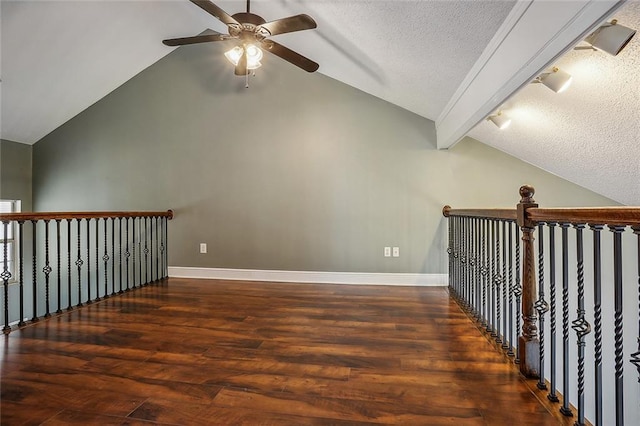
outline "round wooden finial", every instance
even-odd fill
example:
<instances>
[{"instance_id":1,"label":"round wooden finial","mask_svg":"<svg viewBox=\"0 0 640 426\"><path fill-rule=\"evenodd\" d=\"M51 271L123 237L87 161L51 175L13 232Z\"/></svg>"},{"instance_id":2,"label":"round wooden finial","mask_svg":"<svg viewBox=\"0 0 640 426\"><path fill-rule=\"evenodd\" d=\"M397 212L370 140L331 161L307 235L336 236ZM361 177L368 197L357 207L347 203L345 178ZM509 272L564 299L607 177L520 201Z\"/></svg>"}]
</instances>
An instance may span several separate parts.
<instances>
[{"instance_id":1,"label":"round wooden finial","mask_svg":"<svg viewBox=\"0 0 640 426\"><path fill-rule=\"evenodd\" d=\"M171 220L173 219L174 215L174 214L173 210L170 209L166 212L168 212L168 219Z\"/></svg>"},{"instance_id":2,"label":"round wooden finial","mask_svg":"<svg viewBox=\"0 0 640 426\"><path fill-rule=\"evenodd\" d=\"M445 205L442 210L442 212L443 216L448 217L449 217L449 213L451 209L451 206L447 205Z\"/></svg>"},{"instance_id":3,"label":"round wooden finial","mask_svg":"<svg viewBox=\"0 0 640 426\"><path fill-rule=\"evenodd\" d=\"M535 195L535 188L529 185L524 185L520 187L519 192L521 196L521 203L530 203L534 202L533 197L534 193Z\"/></svg>"}]
</instances>

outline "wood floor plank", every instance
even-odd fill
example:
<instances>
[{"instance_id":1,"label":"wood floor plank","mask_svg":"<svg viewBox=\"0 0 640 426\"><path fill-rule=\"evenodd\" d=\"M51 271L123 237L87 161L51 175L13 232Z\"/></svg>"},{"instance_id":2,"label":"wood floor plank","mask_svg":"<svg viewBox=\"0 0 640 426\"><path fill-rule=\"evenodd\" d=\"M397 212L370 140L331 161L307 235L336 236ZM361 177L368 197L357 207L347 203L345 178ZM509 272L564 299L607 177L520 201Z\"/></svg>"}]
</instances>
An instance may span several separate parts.
<instances>
[{"instance_id":1,"label":"wood floor plank","mask_svg":"<svg viewBox=\"0 0 640 426\"><path fill-rule=\"evenodd\" d=\"M550 425L559 423L538 401L514 367L493 347L449 297L445 288L276 283L171 279L132 292L128 292L14 331L0 342L1 392L0 422L5 425L39 424L126 425L363 425L381 424L438 425Z\"/></svg>"}]
</instances>

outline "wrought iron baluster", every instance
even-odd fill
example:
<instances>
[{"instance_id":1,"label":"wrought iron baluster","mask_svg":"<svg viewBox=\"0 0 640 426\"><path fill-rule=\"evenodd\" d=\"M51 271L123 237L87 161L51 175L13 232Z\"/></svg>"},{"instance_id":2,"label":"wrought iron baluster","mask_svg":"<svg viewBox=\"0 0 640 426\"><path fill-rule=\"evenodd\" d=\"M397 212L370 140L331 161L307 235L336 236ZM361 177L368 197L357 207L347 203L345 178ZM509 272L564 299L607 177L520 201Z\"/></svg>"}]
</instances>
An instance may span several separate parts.
<instances>
[{"instance_id":1,"label":"wrought iron baluster","mask_svg":"<svg viewBox=\"0 0 640 426\"><path fill-rule=\"evenodd\" d=\"M638 293L638 312L639 316L638 319L639 323L638 326L639 334L640 332L640 226L632 227L633 231L637 238L637 255ZM637 339L638 347L638 351L631 355L631 362L636 366L638 373L638 381L640 384L640 334L639 335Z\"/></svg>"},{"instance_id":2,"label":"wrought iron baluster","mask_svg":"<svg viewBox=\"0 0 640 426\"><path fill-rule=\"evenodd\" d=\"M50 274L52 271L49 260L49 220L44 220L45 238L45 265L43 268L43 272L45 275L45 313L44 317L47 318L51 316L50 309Z\"/></svg>"},{"instance_id":3,"label":"wrought iron baluster","mask_svg":"<svg viewBox=\"0 0 640 426\"><path fill-rule=\"evenodd\" d=\"M150 273L150 282L154 282L153 275L153 249L154 245L153 226L153 216L150 216L149 219L150 244L149 256L150 268L149 275Z\"/></svg>"},{"instance_id":4,"label":"wrought iron baluster","mask_svg":"<svg viewBox=\"0 0 640 426\"><path fill-rule=\"evenodd\" d=\"M122 217L119 217L118 232L118 247L119 259L118 263L119 269L119 289L118 293L123 293L123 288L122 283L123 285L122 270Z\"/></svg>"},{"instance_id":5,"label":"wrought iron baluster","mask_svg":"<svg viewBox=\"0 0 640 426\"><path fill-rule=\"evenodd\" d=\"M67 269L68 275L67 273L68 295L68 304L67 309L68 311L73 309L72 302L72 277L71 258L72 254L71 243L71 219L66 219L67 225Z\"/></svg>"},{"instance_id":6,"label":"wrought iron baluster","mask_svg":"<svg viewBox=\"0 0 640 426\"><path fill-rule=\"evenodd\" d=\"M613 234L614 239L613 243L614 253L614 345L615 367L615 383L614 381L615 392L616 426L620 426L624 425L624 399L623 366L623 285L622 262L622 233L626 227L609 225L609 229Z\"/></svg>"},{"instance_id":7,"label":"wrought iron baluster","mask_svg":"<svg viewBox=\"0 0 640 426\"><path fill-rule=\"evenodd\" d=\"M106 216L103 220L103 224L104 230L103 228L104 235L103 233L104 239L103 254L102 259L104 263L104 298L109 298L108 287L108 262L110 258L108 251L107 245L108 237L107 229L108 225L108 219Z\"/></svg>"},{"instance_id":8,"label":"wrought iron baluster","mask_svg":"<svg viewBox=\"0 0 640 426\"><path fill-rule=\"evenodd\" d=\"M549 276L550 298L550 385L550 391L547 396L548 400L555 402L560 402L556 394L557 386L556 382L557 376L557 347L556 334L557 330L556 321L556 280L555 247L555 230L556 222L547 223L549 231Z\"/></svg>"},{"instance_id":9,"label":"wrought iron baluster","mask_svg":"<svg viewBox=\"0 0 640 426\"><path fill-rule=\"evenodd\" d=\"M11 279L12 275L8 267L8 227L10 223L9 221L2 221L3 231L3 270L0 274L0 279L2 279L4 287L4 320L3 333L8 334L11 330L9 323L9 292L8 294L9 280Z\"/></svg>"},{"instance_id":10,"label":"wrought iron baluster","mask_svg":"<svg viewBox=\"0 0 640 426\"><path fill-rule=\"evenodd\" d=\"M601 232L604 225L591 225L593 240L594 287L594 353L595 387L594 393L595 401L595 411L594 426L603 426L603 401L602 356L602 280L601 253Z\"/></svg>"},{"instance_id":11,"label":"wrought iron baluster","mask_svg":"<svg viewBox=\"0 0 640 426\"><path fill-rule=\"evenodd\" d=\"M169 249L168 228L168 220L170 219L165 217L163 222L164 224L164 242L163 244L164 248L165 270L165 278L168 278L169 274L168 267L169 252L168 247ZM173 214L170 210L170 214L172 215Z\"/></svg>"},{"instance_id":12,"label":"wrought iron baluster","mask_svg":"<svg viewBox=\"0 0 640 426\"><path fill-rule=\"evenodd\" d=\"M142 268L142 238L143 224L142 217L139 217L139 225L138 246L139 279L140 286L144 285L143 281Z\"/></svg>"},{"instance_id":13,"label":"wrought iron baluster","mask_svg":"<svg viewBox=\"0 0 640 426\"><path fill-rule=\"evenodd\" d=\"M481 304L480 306L481 301L480 297L482 282L482 278L480 268L480 218L475 218L473 222L475 241L475 250L474 261L475 265L474 272L474 282L475 287L474 291L475 295L475 313L474 317L477 322L480 322L481 315L480 310Z\"/></svg>"},{"instance_id":14,"label":"wrought iron baluster","mask_svg":"<svg viewBox=\"0 0 640 426\"><path fill-rule=\"evenodd\" d=\"M132 276L133 286L135 289L136 285L136 217L132 217L132 234L133 238L132 245Z\"/></svg>"},{"instance_id":15,"label":"wrought iron baluster","mask_svg":"<svg viewBox=\"0 0 640 426\"><path fill-rule=\"evenodd\" d=\"M481 324L486 328L488 324L487 292L488 280L487 275L488 277L487 245L488 225L488 220L484 218L482 220L482 251L481 255L482 259L482 268L481 272L482 278L482 320Z\"/></svg>"},{"instance_id":16,"label":"wrought iron baluster","mask_svg":"<svg viewBox=\"0 0 640 426\"><path fill-rule=\"evenodd\" d=\"M37 220L31 220L32 226L32 255L33 259L32 268L32 274L33 272L32 281L33 292L32 296L33 314L32 322L36 322L39 320L37 314L37 242L36 238L37 230Z\"/></svg>"},{"instance_id":17,"label":"wrought iron baluster","mask_svg":"<svg viewBox=\"0 0 640 426\"><path fill-rule=\"evenodd\" d=\"M91 298L91 281L90 266L91 262L90 249L90 220L88 217L86 220L86 231L87 235L86 239L87 259L87 304L92 303Z\"/></svg>"},{"instance_id":18,"label":"wrought iron baluster","mask_svg":"<svg viewBox=\"0 0 640 426\"><path fill-rule=\"evenodd\" d=\"M160 239L159 226L158 228L159 222L159 217L155 216L156 232L156 249L155 253L156 257L156 281L160 280L160 272L159 267L160 269L159 258L159 251Z\"/></svg>"},{"instance_id":19,"label":"wrought iron baluster","mask_svg":"<svg viewBox=\"0 0 640 426\"><path fill-rule=\"evenodd\" d=\"M130 290L129 263L129 259L131 254L129 250L129 217L125 218L125 228L126 242L125 253L126 269L125 267L126 273L126 290L128 291Z\"/></svg>"},{"instance_id":20,"label":"wrought iron baluster","mask_svg":"<svg viewBox=\"0 0 640 426\"><path fill-rule=\"evenodd\" d=\"M24 266L23 233L23 229L24 221L18 221L19 253L19 318L18 327L22 327L26 325L24 313L24 272L23 270Z\"/></svg>"},{"instance_id":21,"label":"wrought iron baluster","mask_svg":"<svg viewBox=\"0 0 640 426\"><path fill-rule=\"evenodd\" d=\"M115 222L116 218L112 216L111 221L111 258L112 280L112 296L116 294L115 288L116 284L115 265L116 261L115 250Z\"/></svg>"},{"instance_id":22,"label":"wrought iron baluster","mask_svg":"<svg viewBox=\"0 0 640 426\"><path fill-rule=\"evenodd\" d=\"M448 272L449 270L448 279L448 287L450 292L451 292L453 280L453 254L452 241L453 237L452 228L453 227L452 222L453 220L451 216L447 216L448 234L448 245L447 249L448 259Z\"/></svg>"},{"instance_id":23,"label":"wrought iron baluster","mask_svg":"<svg viewBox=\"0 0 640 426\"><path fill-rule=\"evenodd\" d=\"M57 218L56 223L56 238L57 260L56 266L57 270L57 308L56 313L62 313L61 304L61 285L62 287L61 280L61 245L60 228L61 220Z\"/></svg>"},{"instance_id":24,"label":"wrought iron baluster","mask_svg":"<svg viewBox=\"0 0 640 426\"><path fill-rule=\"evenodd\" d=\"M497 305L496 299L498 294L496 289L497 283L497 279L496 277L497 273L496 254L497 250L496 235L496 220L492 218L491 223L491 239L492 243L491 258L491 306L491 329L487 331L491 331L491 336L495 338L497 336L496 329Z\"/></svg>"},{"instance_id":25,"label":"wrought iron baluster","mask_svg":"<svg viewBox=\"0 0 640 426\"><path fill-rule=\"evenodd\" d=\"M77 229L77 259L75 263L77 267L78 273L78 302L77 306L79 307L83 306L81 294L82 294L81 283L81 268L84 262L81 257L81 219L76 219Z\"/></svg>"},{"instance_id":26,"label":"wrought iron baluster","mask_svg":"<svg viewBox=\"0 0 640 426\"><path fill-rule=\"evenodd\" d=\"M96 280L96 297L95 301L101 301L100 293L99 282L100 277L99 264L100 259L99 252L99 225L100 219L96 217L95 222L95 258Z\"/></svg>"},{"instance_id":27,"label":"wrought iron baluster","mask_svg":"<svg viewBox=\"0 0 640 426\"><path fill-rule=\"evenodd\" d=\"M520 364L520 341L519 337L521 333L521 299L523 290L521 283L521 258L520 254L521 248L520 228L516 223L515 230L515 257L516 261L515 278L514 295L516 299L515 303L516 309L516 340L515 363Z\"/></svg>"},{"instance_id":28,"label":"wrought iron baluster","mask_svg":"<svg viewBox=\"0 0 640 426\"><path fill-rule=\"evenodd\" d=\"M568 257L568 229L570 224L561 222L560 226L561 230L562 264L562 280L563 284L562 293L562 311L563 351L563 404L559 411L564 415L568 417L573 416L569 403L570 398L569 393L570 380L569 379L569 298Z\"/></svg>"},{"instance_id":29,"label":"wrought iron baluster","mask_svg":"<svg viewBox=\"0 0 640 426\"><path fill-rule=\"evenodd\" d=\"M503 317L502 340L502 348L506 350L509 348L507 332L507 304L508 290L506 278L507 276L507 245L506 222L505 220L502 220L502 273L501 278L504 314Z\"/></svg>"},{"instance_id":30,"label":"wrought iron baluster","mask_svg":"<svg viewBox=\"0 0 640 426\"><path fill-rule=\"evenodd\" d=\"M508 356L514 356L514 347L513 342L514 338L513 331L513 324L514 320L513 313L513 300L515 289L513 281L513 247L514 243L513 238L513 222L508 220L508 289L509 297L508 301L509 307L509 327L508 334L509 338L508 353L507 351Z\"/></svg>"},{"instance_id":31,"label":"wrought iron baluster","mask_svg":"<svg viewBox=\"0 0 640 426\"><path fill-rule=\"evenodd\" d=\"M544 377L545 370L544 367L544 349L545 341L544 324L545 322L544 317L549 308L549 306L545 299L544 284L544 224L539 222L538 227L538 300L535 302L534 307L538 314L539 342L539 380L537 384L538 389L545 390L547 389Z\"/></svg>"},{"instance_id":32,"label":"wrought iron baluster","mask_svg":"<svg viewBox=\"0 0 640 426\"><path fill-rule=\"evenodd\" d=\"M501 304L502 278L500 273L502 261L501 262L500 231L500 221L496 221L496 238L495 242L496 260L495 279L496 292L494 295L494 299L496 303L496 323L494 328L495 332L495 339L496 343L502 343L501 336L501 319L502 315Z\"/></svg>"},{"instance_id":33,"label":"wrought iron baluster","mask_svg":"<svg viewBox=\"0 0 640 426\"><path fill-rule=\"evenodd\" d=\"M575 224L577 248L577 268L578 300L577 317L572 323L572 327L577 334L578 356L578 361L577 378L578 386L577 390L578 400L577 418L575 424L577 426L584 426L584 370L585 344L584 337L591 332L590 324L585 320L584 297L584 269L583 246L583 234L584 224Z\"/></svg>"},{"instance_id":34,"label":"wrought iron baluster","mask_svg":"<svg viewBox=\"0 0 640 426\"><path fill-rule=\"evenodd\" d=\"M146 215L144 219L145 225L145 246L144 250L145 260L145 285L149 284L149 279L148 274L149 270L148 263L148 257L149 253L148 244L148 220L147 222L148 217Z\"/></svg>"}]
</instances>

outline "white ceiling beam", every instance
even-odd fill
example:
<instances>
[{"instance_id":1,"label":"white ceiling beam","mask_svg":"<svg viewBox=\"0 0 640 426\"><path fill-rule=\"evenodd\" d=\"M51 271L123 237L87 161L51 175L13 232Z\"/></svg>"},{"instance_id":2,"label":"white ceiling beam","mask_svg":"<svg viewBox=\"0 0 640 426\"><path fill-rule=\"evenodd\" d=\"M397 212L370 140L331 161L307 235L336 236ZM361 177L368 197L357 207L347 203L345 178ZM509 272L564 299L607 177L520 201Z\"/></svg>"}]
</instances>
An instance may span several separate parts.
<instances>
[{"instance_id":1,"label":"white ceiling beam","mask_svg":"<svg viewBox=\"0 0 640 426\"><path fill-rule=\"evenodd\" d=\"M527 84L541 72L587 35L609 15L623 4L625 0L593 0L571 1L528 0L518 1L503 24L454 94L436 121L437 137L437 145L439 149L448 149L460 140L480 122L493 112L518 90Z\"/></svg>"}]
</instances>

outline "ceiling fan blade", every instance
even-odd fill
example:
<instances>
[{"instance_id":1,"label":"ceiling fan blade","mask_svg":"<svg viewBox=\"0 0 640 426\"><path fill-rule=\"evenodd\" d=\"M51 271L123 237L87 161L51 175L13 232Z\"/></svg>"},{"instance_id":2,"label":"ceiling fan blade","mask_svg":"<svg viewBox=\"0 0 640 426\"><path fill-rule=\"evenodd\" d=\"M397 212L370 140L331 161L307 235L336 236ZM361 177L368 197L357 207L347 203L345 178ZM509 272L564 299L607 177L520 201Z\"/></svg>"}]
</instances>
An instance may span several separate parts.
<instances>
[{"instance_id":1,"label":"ceiling fan blade","mask_svg":"<svg viewBox=\"0 0 640 426\"><path fill-rule=\"evenodd\" d=\"M247 74L247 59L246 52L243 51L242 55L239 60L237 65L235 68L235 75L242 76L246 76Z\"/></svg>"},{"instance_id":2,"label":"ceiling fan blade","mask_svg":"<svg viewBox=\"0 0 640 426\"><path fill-rule=\"evenodd\" d=\"M317 26L316 22L309 15L303 14L293 16L272 21L263 24L258 27L268 30L271 36L281 34L316 28Z\"/></svg>"},{"instance_id":3,"label":"ceiling fan blade","mask_svg":"<svg viewBox=\"0 0 640 426\"><path fill-rule=\"evenodd\" d=\"M270 40L260 42L264 49L297 66L308 72L315 72L319 68L319 64L282 45Z\"/></svg>"},{"instance_id":4,"label":"ceiling fan blade","mask_svg":"<svg viewBox=\"0 0 640 426\"><path fill-rule=\"evenodd\" d=\"M222 9L210 1L208 0L189 0L227 25L233 25L240 26L240 23L234 19L234 18Z\"/></svg>"},{"instance_id":5,"label":"ceiling fan blade","mask_svg":"<svg viewBox=\"0 0 640 426\"><path fill-rule=\"evenodd\" d=\"M213 34L201 35L190 37L176 38L172 39L162 40L163 44L170 46L179 46L200 43L219 41L223 41L232 38L230 36L218 33Z\"/></svg>"}]
</instances>

